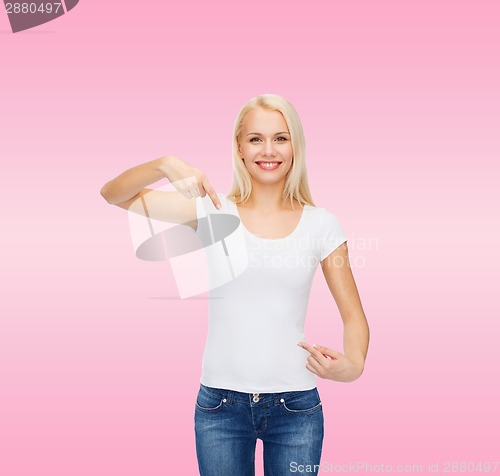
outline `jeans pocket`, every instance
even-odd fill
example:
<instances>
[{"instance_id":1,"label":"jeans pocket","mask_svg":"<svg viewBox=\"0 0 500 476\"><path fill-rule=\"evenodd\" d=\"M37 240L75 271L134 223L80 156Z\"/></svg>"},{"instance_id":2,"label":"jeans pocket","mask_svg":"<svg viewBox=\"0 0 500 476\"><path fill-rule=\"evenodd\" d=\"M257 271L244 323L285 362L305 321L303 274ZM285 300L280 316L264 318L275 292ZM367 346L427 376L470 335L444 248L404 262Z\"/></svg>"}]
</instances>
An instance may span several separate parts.
<instances>
[{"instance_id":1,"label":"jeans pocket","mask_svg":"<svg viewBox=\"0 0 500 476\"><path fill-rule=\"evenodd\" d=\"M197 397L195 407L199 410L203 412L214 412L222 408L224 401L224 396L215 390L201 385Z\"/></svg>"},{"instance_id":2,"label":"jeans pocket","mask_svg":"<svg viewBox=\"0 0 500 476\"><path fill-rule=\"evenodd\" d=\"M310 390L290 393L289 395L284 394L282 404L285 411L294 414L310 414L322 409L322 403L318 392L316 388Z\"/></svg>"}]
</instances>

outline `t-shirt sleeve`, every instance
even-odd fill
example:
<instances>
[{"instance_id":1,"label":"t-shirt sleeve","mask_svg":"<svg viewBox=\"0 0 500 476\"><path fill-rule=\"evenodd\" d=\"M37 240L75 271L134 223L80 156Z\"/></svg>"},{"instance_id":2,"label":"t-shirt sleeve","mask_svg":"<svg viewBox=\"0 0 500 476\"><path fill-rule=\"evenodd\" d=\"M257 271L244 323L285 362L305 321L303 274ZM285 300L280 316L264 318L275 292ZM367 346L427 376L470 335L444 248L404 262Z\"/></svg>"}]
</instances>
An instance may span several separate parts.
<instances>
[{"instance_id":1,"label":"t-shirt sleeve","mask_svg":"<svg viewBox=\"0 0 500 476\"><path fill-rule=\"evenodd\" d=\"M320 254L320 261L322 261L332 253L340 245L348 240L337 218L330 212L326 209L323 209L322 232Z\"/></svg>"}]
</instances>

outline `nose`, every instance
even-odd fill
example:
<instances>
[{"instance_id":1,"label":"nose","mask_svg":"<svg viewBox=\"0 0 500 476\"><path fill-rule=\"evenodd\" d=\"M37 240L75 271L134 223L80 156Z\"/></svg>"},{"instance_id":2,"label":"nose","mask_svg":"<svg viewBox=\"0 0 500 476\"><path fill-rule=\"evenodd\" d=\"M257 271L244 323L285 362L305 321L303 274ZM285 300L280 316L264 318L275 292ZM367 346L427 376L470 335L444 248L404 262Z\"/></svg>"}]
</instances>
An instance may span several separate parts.
<instances>
[{"instance_id":1,"label":"nose","mask_svg":"<svg viewBox=\"0 0 500 476\"><path fill-rule=\"evenodd\" d=\"M265 156L276 156L274 146L272 142L273 141L266 141L263 152Z\"/></svg>"}]
</instances>

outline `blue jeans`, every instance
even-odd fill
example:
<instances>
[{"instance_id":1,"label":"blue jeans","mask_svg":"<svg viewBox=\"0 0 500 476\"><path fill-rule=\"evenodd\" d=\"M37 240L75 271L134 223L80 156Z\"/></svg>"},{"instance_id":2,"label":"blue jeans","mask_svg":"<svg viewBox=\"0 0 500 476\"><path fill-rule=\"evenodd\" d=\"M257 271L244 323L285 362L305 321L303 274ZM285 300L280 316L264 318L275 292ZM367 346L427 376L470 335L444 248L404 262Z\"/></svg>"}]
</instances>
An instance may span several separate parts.
<instances>
[{"instance_id":1,"label":"blue jeans","mask_svg":"<svg viewBox=\"0 0 500 476\"><path fill-rule=\"evenodd\" d=\"M201 476L255 476L255 450L257 437L263 441L264 476L300 475L316 476L319 469L324 432L324 421L321 401L317 388L312 390L254 394L210 387L201 384L196 400L194 419L198 465Z\"/></svg>"}]
</instances>

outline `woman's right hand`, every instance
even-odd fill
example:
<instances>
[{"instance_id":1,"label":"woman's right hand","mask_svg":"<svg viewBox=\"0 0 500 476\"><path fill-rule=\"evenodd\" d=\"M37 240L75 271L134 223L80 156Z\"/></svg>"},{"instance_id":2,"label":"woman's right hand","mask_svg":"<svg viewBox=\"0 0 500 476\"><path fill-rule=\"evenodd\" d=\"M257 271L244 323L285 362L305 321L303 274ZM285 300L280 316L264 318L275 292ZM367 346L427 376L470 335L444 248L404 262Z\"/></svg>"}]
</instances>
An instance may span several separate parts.
<instances>
[{"instance_id":1,"label":"woman's right hand","mask_svg":"<svg viewBox=\"0 0 500 476\"><path fill-rule=\"evenodd\" d=\"M171 184L187 199L194 198L199 196L204 197L208 194L217 210L221 208L221 204L218 196L204 172L197 168L192 166L180 158L173 156L168 156L164 158L161 168L163 172Z\"/></svg>"}]
</instances>

